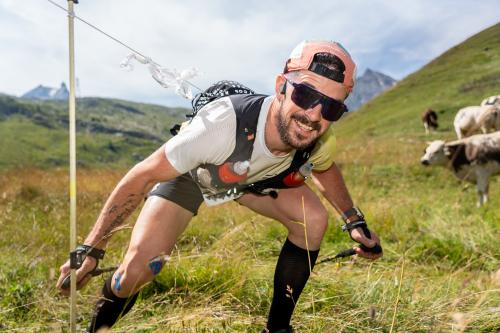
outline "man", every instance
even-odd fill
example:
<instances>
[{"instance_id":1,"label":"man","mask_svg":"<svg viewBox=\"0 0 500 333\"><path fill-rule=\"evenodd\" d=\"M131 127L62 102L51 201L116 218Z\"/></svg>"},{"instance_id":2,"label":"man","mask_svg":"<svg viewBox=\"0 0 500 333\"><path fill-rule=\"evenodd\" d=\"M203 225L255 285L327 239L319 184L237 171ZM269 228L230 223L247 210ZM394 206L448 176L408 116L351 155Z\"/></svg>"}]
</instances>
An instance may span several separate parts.
<instances>
[{"instance_id":1,"label":"man","mask_svg":"<svg viewBox=\"0 0 500 333\"><path fill-rule=\"evenodd\" d=\"M288 236L279 256L274 277L274 293L265 332L291 332L290 319L297 300L307 281L318 255L321 241L327 227L328 213L318 197L303 181L311 170L313 178L323 195L343 216L351 237L362 245L355 252L364 258L377 259L382 255L377 234L369 232L359 210L354 207L340 171L333 161L335 141L330 125L347 110L343 103L354 86L355 65L347 51L339 43L319 41L304 41L295 48L286 64L284 73L276 76L275 96L251 95L234 95L217 99L201 108L190 124L150 156L132 168L119 183L108 199L97 221L80 250L88 254L76 274L79 289L90 280L90 273L96 266L96 257L101 259L111 231L122 223L141 202L155 184L160 183L149 194L134 228L128 250L122 263L103 288L103 297L97 302L89 332L93 332L104 326L111 327L118 318L128 312L134 303L140 287L152 280L162 267L161 256L171 252L176 240L196 213L202 201L213 204L232 199L262 215L276 219L288 229ZM69 273L69 261L61 267L61 274L57 285L65 295L68 291L61 288L62 282ZM303 220L302 199L307 213L307 241L302 226L295 222Z\"/></svg>"}]
</instances>

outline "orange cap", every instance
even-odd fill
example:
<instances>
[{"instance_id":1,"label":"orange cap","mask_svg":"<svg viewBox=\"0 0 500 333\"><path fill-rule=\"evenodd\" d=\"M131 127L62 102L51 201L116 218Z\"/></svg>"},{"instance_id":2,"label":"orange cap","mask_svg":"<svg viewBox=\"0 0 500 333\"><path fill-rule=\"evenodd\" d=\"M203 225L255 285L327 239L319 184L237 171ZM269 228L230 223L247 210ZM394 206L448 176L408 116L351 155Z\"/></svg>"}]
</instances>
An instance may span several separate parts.
<instances>
[{"instance_id":1,"label":"orange cap","mask_svg":"<svg viewBox=\"0 0 500 333\"><path fill-rule=\"evenodd\" d=\"M287 72L301 70L309 70L340 83L341 83L350 91L353 89L356 72L356 66L350 55L344 47L340 43L329 41L303 41L295 47L291 53L285 67L285 73ZM329 53L338 57L345 64L345 70L342 72L326 68L318 64L313 63L314 56L318 53Z\"/></svg>"}]
</instances>

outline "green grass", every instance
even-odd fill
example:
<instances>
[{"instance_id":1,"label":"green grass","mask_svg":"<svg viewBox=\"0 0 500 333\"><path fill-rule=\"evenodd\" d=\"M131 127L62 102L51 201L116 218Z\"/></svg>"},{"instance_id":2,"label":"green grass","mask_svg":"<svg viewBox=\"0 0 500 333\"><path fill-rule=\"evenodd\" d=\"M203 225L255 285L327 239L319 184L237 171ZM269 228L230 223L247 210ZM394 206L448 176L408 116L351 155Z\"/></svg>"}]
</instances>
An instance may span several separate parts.
<instances>
[{"instance_id":1,"label":"green grass","mask_svg":"<svg viewBox=\"0 0 500 333\"><path fill-rule=\"evenodd\" d=\"M100 167L107 166L124 167L141 160L147 156L171 136L169 130L174 124L184 120L188 109L170 108L154 105L99 98L83 98L77 100L77 120L76 124L77 136L78 166L83 167ZM28 167L50 168L68 165L68 143L69 139L68 128L67 102L59 101L34 101L0 95L0 137L2 141L0 148L0 170L5 170Z\"/></svg>"},{"instance_id":2,"label":"green grass","mask_svg":"<svg viewBox=\"0 0 500 333\"><path fill-rule=\"evenodd\" d=\"M334 125L338 135L338 161L355 202L365 211L370 227L381 236L385 256L375 263L356 258L317 265L299 302L291 324L301 332L496 332L500 324L500 178L493 179L490 185L490 203L479 209L475 207L476 195L474 186L459 182L445 169L424 168L418 164L427 139L453 138L451 123L456 110L465 105L476 104L489 95L498 94L497 73L500 66L500 25L496 25L450 50L354 114ZM181 237L171 259L155 281L144 288L134 309L114 328L113 332L256 332L264 326L272 292L272 278L276 259L286 235L283 227L236 204L230 203L214 209L203 208ZM58 296L54 287L59 267L66 259L68 250L68 223L67 170L55 168L43 170L18 168L0 173L0 332L54 332L67 331L69 316L68 299ZM82 241L94 222L105 199L125 170L79 168L78 178L78 242ZM330 207L331 225L323 241L320 259L352 245L352 241L340 229L340 222ZM84 328L104 279L100 277L93 280L78 296L79 325ZM131 229L115 234L102 266L119 263L126 249ZM58 147L53 156L62 158L64 137L53 131L29 140L39 142L40 154L30 151L33 160L43 155L43 147L50 143ZM440 111L440 130L426 137L418 116L428 106ZM78 142L103 155L103 164L117 166L120 162L107 156L106 141L98 143L82 136ZM29 132L29 125L21 119L9 119L11 131ZM125 148L122 152L131 154L140 150ZM31 161L19 159L21 165ZM131 227L136 215L129 220Z\"/></svg>"},{"instance_id":3,"label":"green grass","mask_svg":"<svg viewBox=\"0 0 500 333\"><path fill-rule=\"evenodd\" d=\"M446 134L448 138L454 136L451 130L453 118L459 108L471 105L478 105L485 97L499 94L500 80L500 23L474 36L449 50L425 66L420 70L408 76L394 87L364 106L345 120L339 123L338 132L340 138L353 138L356 142L373 136L377 138L384 137L406 138L423 133L420 116L427 108L431 107L438 112L441 134Z\"/></svg>"},{"instance_id":4,"label":"green grass","mask_svg":"<svg viewBox=\"0 0 500 333\"><path fill-rule=\"evenodd\" d=\"M427 169L408 169L395 166L345 169L353 195L361 197L370 225L381 235L385 251L384 259L373 263L359 259L318 265L298 304L293 324L301 332L389 332L397 299L398 301L394 330L400 332L439 332L458 331L454 315L467 317L467 332L492 332L500 323L498 308L500 304L499 257L498 241L500 222L500 187L497 180L492 186L492 203L486 207L477 210L474 205L474 193L463 192L455 180L443 177L441 184ZM233 203L218 208L203 208L180 239L170 261L154 282L145 287L134 310L116 326L115 332L236 332L257 331L264 323L272 291L271 282L276 258L286 235L284 228L271 220L257 216L245 208ZM0 246L0 323L7 332L51 332L65 326L68 320L67 299L58 296L54 287L58 267L65 259L68 243L68 221L65 171L31 171L5 175L0 178L0 210L2 214ZM106 196L120 176L118 171L82 171L79 175L78 213L80 242L93 223ZM352 242L339 230L340 223L332 211L331 224L322 247L322 257L350 246ZM103 280L96 277L78 298L81 325L85 326ZM102 266L118 263L126 248L130 231L126 229L115 236ZM387 173L397 174L406 181L387 181ZM355 182L356 175L360 175L366 182ZM400 278L404 260L404 276Z\"/></svg>"}]
</instances>

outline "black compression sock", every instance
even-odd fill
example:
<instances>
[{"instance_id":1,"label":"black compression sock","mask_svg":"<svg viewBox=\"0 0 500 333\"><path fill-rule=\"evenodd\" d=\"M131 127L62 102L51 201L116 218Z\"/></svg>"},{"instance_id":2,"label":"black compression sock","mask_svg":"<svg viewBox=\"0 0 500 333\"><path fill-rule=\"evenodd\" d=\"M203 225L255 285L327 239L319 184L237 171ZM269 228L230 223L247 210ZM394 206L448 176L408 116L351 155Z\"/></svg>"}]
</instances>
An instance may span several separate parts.
<instances>
[{"instance_id":1,"label":"black compression sock","mask_svg":"<svg viewBox=\"0 0 500 333\"><path fill-rule=\"evenodd\" d=\"M274 332L281 329L288 329L293 311L300 295L307 281L318 256L319 250L313 251L308 251L297 246L287 239L283 246L277 262L274 279L274 289L273 298L268 319L267 327L270 332ZM309 266L309 257L310 261L311 266Z\"/></svg>"},{"instance_id":2,"label":"black compression sock","mask_svg":"<svg viewBox=\"0 0 500 333\"><path fill-rule=\"evenodd\" d=\"M101 328L107 327L111 328L114 323L131 309L137 299L138 293L135 294L127 298L121 298L117 296L112 292L111 285L112 275L105 282L102 291L102 295L96 303L91 322L87 331L89 333L97 332Z\"/></svg>"}]
</instances>

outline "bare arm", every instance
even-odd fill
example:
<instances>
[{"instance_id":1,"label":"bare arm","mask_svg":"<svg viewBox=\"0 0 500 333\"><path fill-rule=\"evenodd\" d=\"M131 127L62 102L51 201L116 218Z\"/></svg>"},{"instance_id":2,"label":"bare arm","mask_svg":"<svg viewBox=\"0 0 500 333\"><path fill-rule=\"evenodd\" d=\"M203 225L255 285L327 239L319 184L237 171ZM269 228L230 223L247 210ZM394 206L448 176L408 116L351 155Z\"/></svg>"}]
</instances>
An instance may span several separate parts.
<instances>
[{"instance_id":1,"label":"bare arm","mask_svg":"<svg viewBox=\"0 0 500 333\"><path fill-rule=\"evenodd\" d=\"M340 214L353 206L353 202L346 186L340 170L334 162L329 169L323 172L313 172L313 180L322 194ZM367 238L361 228L356 228L351 231L351 235L352 239L364 245L369 248L373 248L376 244L380 244L380 240L375 232L371 231L371 238ZM356 253L363 257L371 259L376 259L382 256L382 253L377 253L365 252L360 248L356 248Z\"/></svg>"},{"instance_id":2,"label":"bare arm","mask_svg":"<svg viewBox=\"0 0 500 333\"><path fill-rule=\"evenodd\" d=\"M329 169L323 172L313 172L313 179L316 185L322 194L340 214L353 206L353 202L346 186L341 172L334 162Z\"/></svg>"},{"instance_id":3,"label":"bare arm","mask_svg":"<svg viewBox=\"0 0 500 333\"><path fill-rule=\"evenodd\" d=\"M172 179L180 175L172 166L166 158L164 150L164 145L147 158L133 167L121 180L115 188L107 200L93 228L83 244L101 249L105 248L113 230L124 222L129 215L134 211L154 184ZM88 255L82 265L76 272L77 288L80 289L89 281L91 277L88 273L96 268L96 260ZM70 271L70 263L69 260L60 267L60 276L56 285L63 295L69 295L69 290L62 287L65 279Z\"/></svg>"},{"instance_id":4,"label":"bare arm","mask_svg":"<svg viewBox=\"0 0 500 333\"><path fill-rule=\"evenodd\" d=\"M162 146L147 158L133 167L121 180L115 188L107 200L92 230L85 240L84 244L103 249L106 245L113 229L121 225L143 200L148 191L158 182L169 180L179 176L179 173L174 169L166 158L165 153L164 146Z\"/></svg>"}]
</instances>

